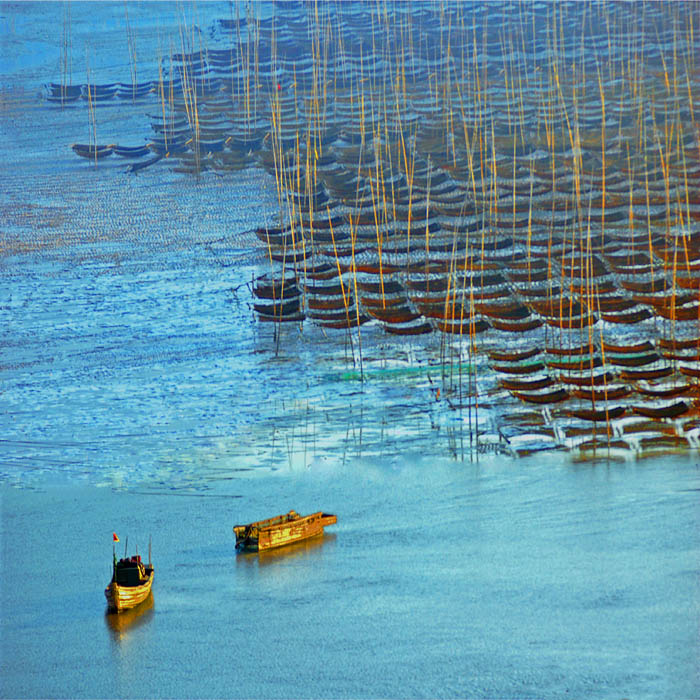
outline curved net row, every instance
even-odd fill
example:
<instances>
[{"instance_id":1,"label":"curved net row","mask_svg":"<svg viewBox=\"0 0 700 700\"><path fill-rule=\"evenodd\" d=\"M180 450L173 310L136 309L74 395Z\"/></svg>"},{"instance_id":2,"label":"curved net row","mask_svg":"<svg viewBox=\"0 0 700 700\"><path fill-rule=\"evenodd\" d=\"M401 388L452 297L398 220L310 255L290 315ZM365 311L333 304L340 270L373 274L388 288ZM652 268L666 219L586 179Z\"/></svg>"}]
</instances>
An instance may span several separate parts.
<instances>
[{"instance_id":1,"label":"curved net row","mask_svg":"<svg viewBox=\"0 0 700 700\"><path fill-rule=\"evenodd\" d=\"M523 420L555 444L582 449L697 446L700 366L700 134L696 113L700 48L700 9L695 3L446 4L381 2L371 5L348 3L275 3L259 17L248 14L216 20L205 40L163 60L158 81L131 86L132 97L153 103L148 151L127 154L111 144L87 146L80 155L97 159L99 149L197 174L209 169L224 173L252 165L263 167L275 182L278 206L258 233L270 262L253 287L259 321L277 324L308 324L343 331L378 326L392 336L441 335L485 357L498 381L493 392L506 392L528 409ZM105 100L128 97L127 85L70 88L69 92ZM52 86L50 100L64 94Z\"/></svg>"}]
</instances>

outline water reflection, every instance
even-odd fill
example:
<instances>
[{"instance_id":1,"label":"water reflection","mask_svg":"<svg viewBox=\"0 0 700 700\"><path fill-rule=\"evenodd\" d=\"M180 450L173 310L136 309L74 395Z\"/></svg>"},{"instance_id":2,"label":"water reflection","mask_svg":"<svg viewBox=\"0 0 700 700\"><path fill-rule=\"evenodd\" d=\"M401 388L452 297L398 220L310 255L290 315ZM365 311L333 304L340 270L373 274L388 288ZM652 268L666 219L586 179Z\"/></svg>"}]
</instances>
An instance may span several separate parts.
<instances>
[{"instance_id":1,"label":"water reflection","mask_svg":"<svg viewBox=\"0 0 700 700\"><path fill-rule=\"evenodd\" d=\"M272 565L286 563L308 557L318 557L324 549L334 546L337 537L336 533L328 533L293 544L261 552L247 552L239 551L236 557L236 566L255 567L264 567Z\"/></svg>"},{"instance_id":2,"label":"water reflection","mask_svg":"<svg viewBox=\"0 0 700 700\"><path fill-rule=\"evenodd\" d=\"M153 592L151 591L146 599L136 607L119 613L106 612L105 617L105 621L111 633L113 639L118 642L123 642L128 636L131 631L147 623L152 619L154 612L154 605Z\"/></svg>"}]
</instances>

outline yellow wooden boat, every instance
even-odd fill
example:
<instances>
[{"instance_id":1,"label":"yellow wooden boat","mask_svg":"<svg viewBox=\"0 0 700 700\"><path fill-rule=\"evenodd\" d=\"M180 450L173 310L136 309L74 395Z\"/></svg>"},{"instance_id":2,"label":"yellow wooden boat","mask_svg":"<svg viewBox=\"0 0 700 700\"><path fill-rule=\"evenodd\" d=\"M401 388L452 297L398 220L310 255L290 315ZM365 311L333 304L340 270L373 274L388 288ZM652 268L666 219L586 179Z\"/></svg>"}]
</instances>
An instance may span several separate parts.
<instances>
[{"instance_id":1,"label":"yellow wooden boat","mask_svg":"<svg viewBox=\"0 0 700 700\"><path fill-rule=\"evenodd\" d=\"M137 606L147 598L151 590L155 570L150 562L145 566L142 562L140 556L136 555L128 558L123 558L114 562L112 579L105 590L109 611L118 613Z\"/></svg>"},{"instance_id":2,"label":"yellow wooden boat","mask_svg":"<svg viewBox=\"0 0 700 700\"><path fill-rule=\"evenodd\" d=\"M300 515L292 509L288 513L245 525L237 525L232 528L236 538L236 548L252 551L262 551L294 543L306 539L323 535L325 526L335 524L338 516L329 513L319 512L304 516Z\"/></svg>"}]
</instances>

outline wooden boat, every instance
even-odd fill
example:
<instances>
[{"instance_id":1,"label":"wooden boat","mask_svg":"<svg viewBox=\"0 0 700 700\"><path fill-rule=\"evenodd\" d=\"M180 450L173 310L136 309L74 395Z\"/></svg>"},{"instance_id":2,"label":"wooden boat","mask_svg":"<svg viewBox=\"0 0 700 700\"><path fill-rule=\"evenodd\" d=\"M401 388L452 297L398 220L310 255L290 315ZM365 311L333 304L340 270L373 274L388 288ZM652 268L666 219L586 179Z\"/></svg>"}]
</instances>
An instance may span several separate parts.
<instances>
[{"instance_id":1,"label":"wooden boat","mask_svg":"<svg viewBox=\"0 0 700 700\"><path fill-rule=\"evenodd\" d=\"M292 509L288 513L245 525L237 525L232 528L236 538L236 548L253 551L262 551L294 543L306 539L323 535L325 526L337 523L337 516L329 513L317 512L306 516L302 516Z\"/></svg>"},{"instance_id":2,"label":"wooden boat","mask_svg":"<svg viewBox=\"0 0 700 700\"><path fill-rule=\"evenodd\" d=\"M143 564L139 555L126 558L122 558L118 562L114 556L113 574L110 582L105 591L109 611L118 613L137 606L146 599L151 591L154 574L154 569L150 561L147 565Z\"/></svg>"}]
</instances>

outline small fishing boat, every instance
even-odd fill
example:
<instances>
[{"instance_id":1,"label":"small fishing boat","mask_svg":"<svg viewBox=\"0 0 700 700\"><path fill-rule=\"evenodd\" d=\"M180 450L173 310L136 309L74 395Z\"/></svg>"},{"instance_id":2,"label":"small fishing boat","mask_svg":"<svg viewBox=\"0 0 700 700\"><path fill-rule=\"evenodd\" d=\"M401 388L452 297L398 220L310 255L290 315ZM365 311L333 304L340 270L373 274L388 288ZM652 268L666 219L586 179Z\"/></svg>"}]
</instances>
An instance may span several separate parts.
<instances>
[{"instance_id":1,"label":"small fishing boat","mask_svg":"<svg viewBox=\"0 0 700 700\"><path fill-rule=\"evenodd\" d=\"M111 581L105 590L105 595L108 605L108 611L118 613L137 606L148 597L153 583L154 569L151 560L149 544L149 564L143 564L139 555L123 558L118 560L113 552L113 572ZM115 533L114 542L119 541Z\"/></svg>"},{"instance_id":2,"label":"small fishing boat","mask_svg":"<svg viewBox=\"0 0 700 700\"><path fill-rule=\"evenodd\" d=\"M337 516L329 513L318 512L305 516L300 515L292 509L288 513L245 525L237 525L232 528L236 538L236 548L245 550L262 551L286 545L306 539L323 535L325 526L337 523Z\"/></svg>"}]
</instances>

